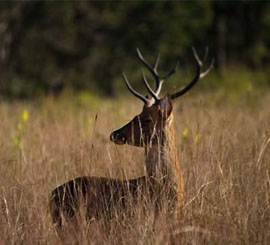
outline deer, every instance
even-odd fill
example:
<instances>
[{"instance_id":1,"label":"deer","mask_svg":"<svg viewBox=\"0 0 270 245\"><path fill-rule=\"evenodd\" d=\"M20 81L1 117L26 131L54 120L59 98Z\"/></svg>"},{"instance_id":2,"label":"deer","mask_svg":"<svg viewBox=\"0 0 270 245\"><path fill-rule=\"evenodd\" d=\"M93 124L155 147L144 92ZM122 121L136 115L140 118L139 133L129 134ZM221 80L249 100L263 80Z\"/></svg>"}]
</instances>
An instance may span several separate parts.
<instances>
[{"instance_id":1,"label":"deer","mask_svg":"<svg viewBox=\"0 0 270 245\"><path fill-rule=\"evenodd\" d=\"M173 106L172 102L177 98L185 94L201 79L206 76L213 67L214 59L206 70L202 72L203 63L200 59L195 49L193 47L193 53L196 63L196 73L191 82L186 85L183 89L171 94L167 94L162 97L160 95L163 83L177 71L178 67L178 62L165 76L160 76L158 70L160 56L159 54L153 66L145 60L139 49L137 49L137 53L140 61L149 71L155 79L156 85L154 91L150 86L142 69L141 72L142 80L148 92L152 96L144 96L133 89L128 80L127 76L123 73L124 82L129 91L137 98L143 102L142 112L134 117L133 119L123 126L110 134L110 140L117 145L122 145L127 144L131 146L143 147L145 154L145 164L146 174L138 178L122 180L109 178L97 177L77 177L57 187L52 191L49 203L52 219L55 226L61 229L62 223L62 218L68 221L75 216L81 206L85 207L85 215L88 220L97 219L110 219L112 214L111 210L118 207L125 208L130 200L134 201L138 204L146 196L158 211L162 206L162 201L166 199L169 201L170 210L176 210L180 208L184 201L184 179L178 155L178 147L174 132L173 121ZM206 48L205 59L207 55L207 50Z\"/></svg>"}]
</instances>

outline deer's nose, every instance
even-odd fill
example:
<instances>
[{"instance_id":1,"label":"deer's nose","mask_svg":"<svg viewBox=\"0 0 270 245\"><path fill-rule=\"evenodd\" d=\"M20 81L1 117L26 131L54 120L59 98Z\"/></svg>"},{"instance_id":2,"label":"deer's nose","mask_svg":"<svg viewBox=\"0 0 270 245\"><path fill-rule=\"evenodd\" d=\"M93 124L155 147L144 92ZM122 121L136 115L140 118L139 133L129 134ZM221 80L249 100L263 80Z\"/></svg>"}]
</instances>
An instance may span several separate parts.
<instances>
[{"instance_id":1,"label":"deer's nose","mask_svg":"<svg viewBox=\"0 0 270 245\"><path fill-rule=\"evenodd\" d=\"M113 131L110 135L110 139L113 143L114 142L115 136Z\"/></svg>"},{"instance_id":2,"label":"deer's nose","mask_svg":"<svg viewBox=\"0 0 270 245\"><path fill-rule=\"evenodd\" d=\"M117 132L112 132L110 135L110 140L115 143L118 144L124 144L128 141L127 140L125 136L120 134Z\"/></svg>"}]
</instances>

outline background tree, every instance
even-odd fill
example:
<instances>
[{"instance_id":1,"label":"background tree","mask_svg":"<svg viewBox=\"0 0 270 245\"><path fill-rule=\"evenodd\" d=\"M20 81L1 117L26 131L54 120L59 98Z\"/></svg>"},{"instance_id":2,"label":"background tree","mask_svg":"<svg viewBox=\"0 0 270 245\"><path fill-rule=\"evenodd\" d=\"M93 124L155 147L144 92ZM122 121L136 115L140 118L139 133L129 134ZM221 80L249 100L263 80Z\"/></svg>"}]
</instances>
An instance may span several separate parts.
<instances>
[{"instance_id":1,"label":"background tree","mask_svg":"<svg viewBox=\"0 0 270 245\"><path fill-rule=\"evenodd\" d=\"M146 57L152 61L159 51L166 59L161 66L167 69L175 60L180 59L181 69L188 67L193 60L190 52L191 46L200 47L210 46L211 56L217 56L217 67L222 75L223 69L230 69L230 65L247 67L254 70L259 70L269 65L269 61L270 23L270 4L266 2L237 1L239 2L206 1L201 2L131 2L127 3L115 2L0 2L0 94L10 97L30 97L48 93L59 93L64 87L70 87L76 90L86 89L108 95L114 95L123 69L134 78L136 88L138 60L134 60L136 47L140 48Z\"/></svg>"}]
</instances>

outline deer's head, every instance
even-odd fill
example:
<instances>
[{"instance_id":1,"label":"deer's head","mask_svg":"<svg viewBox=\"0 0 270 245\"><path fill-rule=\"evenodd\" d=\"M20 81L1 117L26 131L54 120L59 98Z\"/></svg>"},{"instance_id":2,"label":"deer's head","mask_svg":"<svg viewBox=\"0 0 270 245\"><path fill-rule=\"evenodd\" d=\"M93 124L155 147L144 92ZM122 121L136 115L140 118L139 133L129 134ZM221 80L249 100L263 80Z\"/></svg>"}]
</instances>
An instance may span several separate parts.
<instances>
[{"instance_id":1,"label":"deer's head","mask_svg":"<svg viewBox=\"0 0 270 245\"><path fill-rule=\"evenodd\" d=\"M206 76L213 66L213 61L206 71L202 72L202 68L203 64L196 52L194 48L193 51L197 66L197 71L195 76L189 84L178 92L172 94L168 94L161 98L159 97L163 83L167 79L177 71L178 63L176 65L166 76L160 76L157 71L159 60L159 56L158 56L154 65L152 66L145 60L139 50L137 49L138 56L140 60L149 70L154 77L156 82L156 86L155 91L151 88L142 70L142 79L147 89L151 96L151 98L140 94L132 88L125 74L123 73L124 80L130 92L144 103L142 111L139 115L137 115L129 122L125 125L111 133L110 140L117 144L127 144L135 146L157 145L157 144L161 143L165 126L171 123L172 119L172 101L186 93L202 78ZM207 49L206 51L205 59L207 55Z\"/></svg>"}]
</instances>

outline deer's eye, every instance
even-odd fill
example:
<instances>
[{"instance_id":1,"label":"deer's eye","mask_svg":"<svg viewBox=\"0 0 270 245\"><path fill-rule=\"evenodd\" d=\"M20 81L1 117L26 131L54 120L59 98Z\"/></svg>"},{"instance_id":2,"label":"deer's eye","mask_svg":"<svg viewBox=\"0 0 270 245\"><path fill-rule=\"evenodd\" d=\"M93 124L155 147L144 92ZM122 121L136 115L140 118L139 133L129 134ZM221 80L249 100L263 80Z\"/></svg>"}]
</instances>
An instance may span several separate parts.
<instances>
[{"instance_id":1,"label":"deer's eye","mask_svg":"<svg viewBox=\"0 0 270 245\"><path fill-rule=\"evenodd\" d=\"M152 123L152 119L150 118L148 118L144 120L144 123L148 124Z\"/></svg>"}]
</instances>

